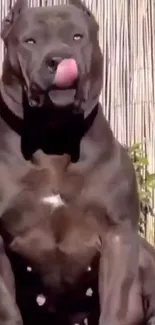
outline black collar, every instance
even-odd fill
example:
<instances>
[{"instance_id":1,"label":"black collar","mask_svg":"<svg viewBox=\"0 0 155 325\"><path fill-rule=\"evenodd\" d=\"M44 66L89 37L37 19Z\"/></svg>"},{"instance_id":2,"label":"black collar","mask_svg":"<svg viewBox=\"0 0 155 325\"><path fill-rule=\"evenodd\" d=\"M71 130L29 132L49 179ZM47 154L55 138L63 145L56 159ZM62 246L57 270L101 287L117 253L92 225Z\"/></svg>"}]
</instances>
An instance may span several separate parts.
<instances>
[{"instance_id":1,"label":"black collar","mask_svg":"<svg viewBox=\"0 0 155 325\"><path fill-rule=\"evenodd\" d=\"M27 112L27 110L31 113L29 118L25 113L23 119L18 116L10 110L3 100L0 95L0 115L10 128L18 134L21 138L21 150L23 155L26 160L31 160L33 154L36 150L41 149L48 154L60 154L67 153L71 155L73 161L77 161L79 154L79 147L81 138L86 134L92 125L96 117L98 110L99 104L97 104L88 116L84 119L84 114L81 109L81 111L70 113L70 117L67 122L57 127L53 127L53 123L47 119L46 123L42 122L42 118L39 119L39 112L36 107L35 109L29 106L27 102L24 107L24 111ZM40 111L44 110L44 107ZM62 118L63 121L63 115Z\"/></svg>"}]
</instances>

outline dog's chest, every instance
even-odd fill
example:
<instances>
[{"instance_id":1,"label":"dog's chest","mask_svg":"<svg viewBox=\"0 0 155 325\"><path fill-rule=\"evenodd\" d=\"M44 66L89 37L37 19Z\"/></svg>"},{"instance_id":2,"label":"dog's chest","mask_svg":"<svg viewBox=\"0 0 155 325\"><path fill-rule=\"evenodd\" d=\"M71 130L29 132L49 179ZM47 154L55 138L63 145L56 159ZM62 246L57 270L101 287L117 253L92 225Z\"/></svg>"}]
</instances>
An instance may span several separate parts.
<instances>
[{"instance_id":1,"label":"dog's chest","mask_svg":"<svg viewBox=\"0 0 155 325\"><path fill-rule=\"evenodd\" d=\"M52 237L51 248L51 259L53 259L53 262L50 261L54 269L54 264L58 269L61 275L65 277L66 271L67 268L67 274L70 274L70 277L76 278L75 273L77 274L83 272L92 261L95 256L99 253L101 244L98 233L97 225L94 221L93 217L89 214L86 214L78 207L74 205L68 204L64 201L60 194L52 194L42 197L42 203L46 206L50 207L51 211L50 216L48 213L48 221L46 224L45 219L42 219L40 226L43 231L47 234L49 233L50 241Z\"/></svg>"},{"instance_id":2,"label":"dog's chest","mask_svg":"<svg viewBox=\"0 0 155 325\"><path fill-rule=\"evenodd\" d=\"M65 250L65 244L70 245L69 252L74 245L76 241L76 249L79 241L81 247L79 248L82 250L81 242L85 250L93 249L98 250L99 244L98 237L98 226L94 219L94 217L91 211L86 212L81 208L77 205L73 203L73 204L66 201L62 198L60 193L58 194L50 193L50 195L44 196L42 198L42 203L50 209L50 213L47 218L48 219L47 226L48 228L51 227L53 237L56 244L56 249L59 248L59 250L64 252L67 254L67 245L66 248L66 253ZM41 222L41 226L44 222L46 217L44 217Z\"/></svg>"}]
</instances>

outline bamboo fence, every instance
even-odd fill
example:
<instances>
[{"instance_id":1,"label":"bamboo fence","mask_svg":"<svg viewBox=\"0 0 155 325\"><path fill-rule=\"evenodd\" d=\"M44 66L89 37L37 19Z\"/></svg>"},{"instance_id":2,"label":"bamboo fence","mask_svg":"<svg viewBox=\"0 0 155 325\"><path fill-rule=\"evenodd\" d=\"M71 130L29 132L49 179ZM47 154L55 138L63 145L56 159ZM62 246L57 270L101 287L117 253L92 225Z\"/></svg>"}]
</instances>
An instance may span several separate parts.
<instances>
[{"instance_id":1,"label":"bamboo fence","mask_svg":"<svg viewBox=\"0 0 155 325\"><path fill-rule=\"evenodd\" d=\"M110 123L115 135L122 144L130 145L136 142L141 142L146 138L146 149L149 160L149 168L151 172L155 172L155 110L154 106L155 98L155 34L154 30L155 26L155 0L86 0L85 2L95 15L100 27L99 38L100 43L103 53L103 70L104 74L103 83L103 89L101 95L101 100L106 118L108 119ZM147 218L146 237L151 243L155 245L155 222L154 217L150 216ZM29 0L29 6L45 6L65 3L65 0ZM2 20L14 2L10 0L0 0L0 20ZM1 72L3 57L3 44L0 39L0 74ZM153 205L155 205L155 201L153 196Z\"/></svg>"}]
</instances>

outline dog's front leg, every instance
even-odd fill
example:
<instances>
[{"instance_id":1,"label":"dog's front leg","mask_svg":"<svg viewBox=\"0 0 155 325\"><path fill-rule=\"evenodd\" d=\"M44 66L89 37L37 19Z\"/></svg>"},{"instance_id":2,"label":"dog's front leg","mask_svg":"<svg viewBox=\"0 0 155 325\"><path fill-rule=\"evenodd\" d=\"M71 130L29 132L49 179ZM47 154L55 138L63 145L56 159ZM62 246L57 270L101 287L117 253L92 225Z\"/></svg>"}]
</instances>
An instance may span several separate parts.
<instances>
[{"instance_id":1,"label":"dog's front leg","mask_svg":"<svg viewBox=\"0 0 155 325\"><path fill-rule=\"evenodd\" d=\"M102 252L100 261L99 280L100 308L101 306L100 321L100 325L128 325L127 321L129 301L130 292L134 280L138 270L138 263L137 259L138 253L138 240L137 231L132 230L126 226L125 228L123 227L115 231L109 231L105 239Z\"/></svg>"},{"instance_id":2,"label":"dog's front leg","mask_svg":"<svg viewBox=\"0 0 155 325\"><path fill-rule=\"evenodd\" d=\"M18 308L14 297L11 294L7 286L1 277L0 275L0 324L3 325L23 325L23 322Z\"/></svg>"}]
</instances>

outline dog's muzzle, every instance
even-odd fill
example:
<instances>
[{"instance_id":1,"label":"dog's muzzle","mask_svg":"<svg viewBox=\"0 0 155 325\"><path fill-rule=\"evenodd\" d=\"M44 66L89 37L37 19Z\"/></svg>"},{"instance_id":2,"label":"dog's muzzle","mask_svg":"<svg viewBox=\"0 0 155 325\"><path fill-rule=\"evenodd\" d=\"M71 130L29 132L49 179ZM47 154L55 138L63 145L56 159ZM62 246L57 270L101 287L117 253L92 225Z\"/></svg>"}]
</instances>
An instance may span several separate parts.
<instances>
[{"instance_id":1,"label":"dog's muzzle","mask_svg":"<svg viewBox=\"0 0 155 325\"><path fill-rule=\"evenodd\" d=\"M61 60L57 65L58 60L52 59L52 63L51 61L52 67L56 68L55 69L55 73L54 77L53 84L54 87L50 89L49 93L49 97L52 102L57 106L66 106L70 105L74 102L76 91L76 82L78 78L79 73L78 72L78 67L76 61L72 58L68 58L70 59L65 59Z\"/></svg>"},{"instance_id":2,"label":"dog's muzzle","mask_svg":"<svg viewBox=\"0 0 155 325\"><path fill-rule=\"evenodd\" d=\"M31 83L30 92L29 102L30 106L43 106L45 99L49 98L50 102L54 103L54 106L63 107L68 106L74 103L79 75L78 65L74 58L68 58L52 57L48 56L44 61L41 68L39 72L39 79Z\"/></svg>"}]
</instances>

